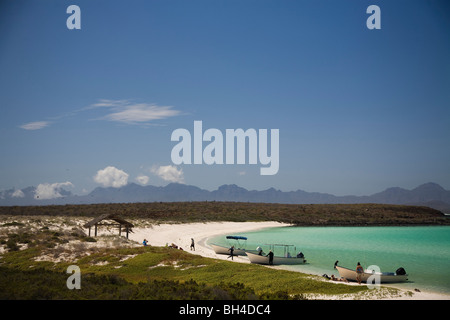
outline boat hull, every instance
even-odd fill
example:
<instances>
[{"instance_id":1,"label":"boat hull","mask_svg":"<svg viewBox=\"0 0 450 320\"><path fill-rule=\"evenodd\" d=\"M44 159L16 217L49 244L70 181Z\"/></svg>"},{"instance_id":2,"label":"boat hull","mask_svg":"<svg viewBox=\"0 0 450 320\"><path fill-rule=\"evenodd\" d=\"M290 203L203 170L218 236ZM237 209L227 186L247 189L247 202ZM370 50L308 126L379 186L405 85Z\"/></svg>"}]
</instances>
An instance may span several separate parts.
<instances>
[{"instance_id":1,"label":"boat hull","mask_svg":"<svg viewBox=\"0 0 450 320\"><path fill-rule=\"evenodd\" d=\"M284 257L274 256L273 261L273 265L294 265L303 264L307 262L304 258L290 257ZM269 257L268 257L264 255L259 255L256 253L247 252L247 256L248 256L251 263L267 265L269 265Z\"/></svg>"},{"instance_id":2,"label":"boat hull","mask_svg":"<svg viewBox=\"0 0 450 320\"><path fill-rule=\"evenodd\" d=\"M404 282L408 280L408 275L398 275L394 273L382 273L378 272L374 273L368 272L364 272L361 276L361 281L363 282L367 282L368 278L374 275L379 275L380 283L389 283ZM341 277L346 279L350 281L357 281L356 278L357 272L354 270L343 267L337 266L336 267Z\"/></svg>"},{"instance_id":3,"label":"boat hull","mask_svg":"<svg viewBox=\"0 0 450 320\"><path fill-rule=\"evenodd\" d=\"M216 254L219 254L230 255L229 247L226 247L214 244L210 244L211 248L212 247ZM247 251L244 249L237 249L235 248L233 252L233 255L238 256L245 256Z\"/></svg>"}]
</instances>

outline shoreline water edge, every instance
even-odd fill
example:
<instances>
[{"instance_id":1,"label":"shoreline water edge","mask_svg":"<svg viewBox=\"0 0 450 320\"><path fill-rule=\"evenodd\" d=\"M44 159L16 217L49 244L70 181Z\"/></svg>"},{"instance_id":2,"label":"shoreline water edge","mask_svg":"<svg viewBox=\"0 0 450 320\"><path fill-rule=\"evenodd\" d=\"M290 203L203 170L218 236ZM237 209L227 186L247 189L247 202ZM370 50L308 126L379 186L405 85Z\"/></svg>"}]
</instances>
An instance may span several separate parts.
<instances>
[{"instance_id":1,"label":"shoreline water edge","mask_svg":"<svg viewBox=\"0 0 450 320\"><path fill-rule=\"evenodd\" d=\"M227 255L217 255L214 251L208 244L208 239L222 235L262 230L267 228L284 227L292 226L291 224L276 222L204 222L206 223L160 224L142 228L136 228L130 236L131 240L141 243L143 239L147 239L149 244L155 246L165 246L173 243L187 251L206 257L217 259L227 259ZM450 300L450 295L438 292L425 291L415 292L407 294L407 290L393 284L385 285L383 283L382 287L392 287L397 289L404 293L398 296L388 298L384 297L379 298L373 294L374 299L411 300ZM246 257L240 257L233 260L239 263L250 263ZM190 251L191 239L195 239L195 251ZM315 297L321 299L339 299L339 297L328 296L326 297ZM270 266L273 268L283 269L283 266ZM355 285L351 283L348 285Z\"/></svg>"}]
</instances>

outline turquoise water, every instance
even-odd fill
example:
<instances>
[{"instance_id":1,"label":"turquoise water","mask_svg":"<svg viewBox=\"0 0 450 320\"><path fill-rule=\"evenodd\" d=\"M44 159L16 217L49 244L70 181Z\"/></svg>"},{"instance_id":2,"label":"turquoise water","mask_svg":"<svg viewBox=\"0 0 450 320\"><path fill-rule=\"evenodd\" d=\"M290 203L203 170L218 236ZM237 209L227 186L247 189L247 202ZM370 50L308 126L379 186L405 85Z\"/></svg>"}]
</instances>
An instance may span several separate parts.
<instances>
[{"instance_id":1,"label":"turquoise water","mask_svg":"<svg viewBox=\"0 0 450 320\"><path fill-rule=\"evenodd\" d=\"M354 268L359 261L365 268L371 265L377 265L382 272L394 272L398 267L403 267L409 275L409 281L395 286L412 290L416 287L422 291L429 291L450 294L450 226L423 227L286 227L265 229L260 231L234 234L248 237L246 249L254 249L259 245L267 252L269 247L263 245L272 243L285 244L292 244L296 246L296 253L302 250L308 262L306 265L286 266L285 269L320 275L325 274L339 276L337 270L333 269L335 261L339 259L339 265ZM209 242L226 244L225 236L209 239ZM279 254L284 254L281 250Z\"/></svg>"}]
</instances>

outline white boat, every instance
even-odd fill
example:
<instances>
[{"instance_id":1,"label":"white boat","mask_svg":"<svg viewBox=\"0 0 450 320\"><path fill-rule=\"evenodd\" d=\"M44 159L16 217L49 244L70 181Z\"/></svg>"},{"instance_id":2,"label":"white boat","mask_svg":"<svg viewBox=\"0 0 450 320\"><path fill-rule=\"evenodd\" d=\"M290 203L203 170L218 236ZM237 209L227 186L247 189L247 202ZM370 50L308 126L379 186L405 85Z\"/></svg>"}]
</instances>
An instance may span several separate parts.
<instances>
[{"instance_id":1,"label":"white boat","mask_svg":"<svg viewBox=\"0 0 450 320\"><path fill-rule=\"evenodd\" d=\"M370 270L364 270L364 273L362 273L361 280L362 282L366 282L369 278L374 275L378 275L381 283L388 283L403 282L408 280L408 274L398 274L394 272L377 272ZM356 274L357 276L356 270L346 268L339 266L335 266L341 277L347 280L352 281L356 281Z\"/></svg>"},{"instance_id":2,"label":"white boat","mask_svg":"<svg viewBox=\"0 0 450 320\"><path fill-rule=\"evenodd\" d=\"M222 246L215 244L210 244L211 248L212 247L216 254L219 254L230 255L230 246ZM233 254L234 255L245 256L246 254L246 253L245 249L235 248L234 247Z\"/></svg>"},{"instance_id":3,"label":"white boat","mask_svg":"<svg viewBox=\"0 0 450 320\"><path fill-rule=\"evenodd\" d=\"M273 244L269 246L272 248L271 251L274 252L274 247L284 247L284 256L273 256L273 261L270 263L268 254L262 252L246 252L247 255L251 263L268 265L272 264L273 265L295 265L302 264L306 263L306 259L304 258L303 254L292 256L289 253L289 247L293 247L293 245ZM295 246L294 249L295 251Z\"/></svg>"},{"instance_id":4,"label":"white boat","mask_svg":"<svg viewBox=\"0 0 450 320\"><path fill-rule=\"evenodd\" d=\"M255 250L246 250L245 248L245 244L241 243L241 241L246 241L247 239L246 237L240 236L226 236L227 241L228 240L233 240L234 244L235 245L224 246L216 244L208 244L212 247L216 254L220 254L229 255L231 254L230 251L231 246L234 246L233 255L238 256L245 256L247 252L258 252Z\"/></svg>"}]
</instances>

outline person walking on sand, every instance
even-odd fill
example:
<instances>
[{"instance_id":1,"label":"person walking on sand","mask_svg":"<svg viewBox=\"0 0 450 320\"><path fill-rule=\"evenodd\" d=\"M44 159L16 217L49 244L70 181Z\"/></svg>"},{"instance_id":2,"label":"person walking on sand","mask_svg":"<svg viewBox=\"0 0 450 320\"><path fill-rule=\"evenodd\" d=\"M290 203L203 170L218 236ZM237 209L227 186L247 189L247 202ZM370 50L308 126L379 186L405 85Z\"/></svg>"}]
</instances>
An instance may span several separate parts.
<instances>
[{"instance_id":1,"label":"person walking on sand","mask_svg":"<svg viewBox=\"0 0 450 320\"><path fill-rule=\"evenodd\" d=\"M356 272L356 279L359 285L360 283L361 285L362 275L364 273L364 269L363 268L360 264L360 262L357 263Z\"/></svg>"},{"instance_id":2,"label":"person walking on sand","mask_svg":"<svg viewBox=\"0 0 450 320\"><path fill-rule=\"evenodd\" d=\"M191 243L190 248L191 252L192 250L195 251L195 245L194 240L195 239L191 238Z\"/></svg>"},{"instance_id":3,"label":"person walking on sand","mask_svg":"<svg viewBox=\"0 0 450 320\"><path fill-rule=\"evenodd\" d=\"M230 251L230 255L227 259L231 257L232 261L233 260L234 246L231 246L229 250L227 251Z\"/></svg>"}]
</instances>

